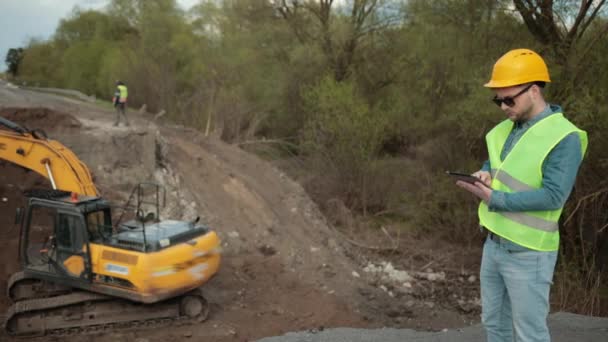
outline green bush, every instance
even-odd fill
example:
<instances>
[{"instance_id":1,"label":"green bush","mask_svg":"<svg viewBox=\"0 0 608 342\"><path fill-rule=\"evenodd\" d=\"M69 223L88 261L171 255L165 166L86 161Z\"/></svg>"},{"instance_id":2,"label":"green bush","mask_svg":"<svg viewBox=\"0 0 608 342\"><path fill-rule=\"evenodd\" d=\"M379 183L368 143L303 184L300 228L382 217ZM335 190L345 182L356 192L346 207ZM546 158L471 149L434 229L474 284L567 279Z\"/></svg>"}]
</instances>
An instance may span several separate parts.
<instances>
[{"instance_id":1,"label":"green bush","mask_svg":"<svg viewBox=\"0 0 608 342\"><path fill-rule=\"evenodd\" d=\"M306 120L301 135L301 144L303 152L310 155L317 161L317 169L322 168L324 174L330 173L339 176L336 193L350 208L356 208L366 213L368 206L367 199L370 188L370 179L376 170L378 154L388 122L384 113L372 109L357 93L355 86L350 82L337 82L331 77L325 77L315 86L305 90L303 95Z\"/></svg>"}]
</instances>

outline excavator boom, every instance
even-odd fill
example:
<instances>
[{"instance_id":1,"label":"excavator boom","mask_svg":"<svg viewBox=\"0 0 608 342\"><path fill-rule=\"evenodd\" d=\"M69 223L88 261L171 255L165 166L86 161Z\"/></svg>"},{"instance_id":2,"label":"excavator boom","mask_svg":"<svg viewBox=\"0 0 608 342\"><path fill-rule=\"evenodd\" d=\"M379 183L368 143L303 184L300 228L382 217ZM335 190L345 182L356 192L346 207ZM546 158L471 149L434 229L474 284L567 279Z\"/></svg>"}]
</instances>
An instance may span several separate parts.
<instances>
[{"instance_id":1,"label":"excavator boom","mask_svg":"<svg viewBox=\"0 0 608 342\"><path fill-rule=\"evenodd\" d=\"M92 196L98 196L98 192L93 182L89 169L72 151L57 141L46 138L45 134L38 131L30 131L7 119L0 117L0 125L9 129L0 129L0 158L34 171L50 180L54 189Z\"/></svg>"}]
</instances>

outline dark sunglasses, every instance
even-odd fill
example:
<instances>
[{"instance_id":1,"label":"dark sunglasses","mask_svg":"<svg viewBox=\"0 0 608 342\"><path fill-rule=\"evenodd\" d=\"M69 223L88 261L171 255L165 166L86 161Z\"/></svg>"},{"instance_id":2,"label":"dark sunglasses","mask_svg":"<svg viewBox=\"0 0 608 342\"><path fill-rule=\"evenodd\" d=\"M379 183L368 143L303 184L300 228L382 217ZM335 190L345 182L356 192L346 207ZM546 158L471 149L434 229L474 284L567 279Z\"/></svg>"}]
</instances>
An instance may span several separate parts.
<instances>
[{"instance_id":1,"label":"dark sunglasses","mask_svg":"<svg viewBox=\"0 0 608 342\"><path fill-rule=\"evenodd\" d=\"M492 100L497 106L501 107L503 103L509 107L513 107L515 104L515 98L516 98L530 89L534 84L533 82L516 94L512 96L508 96L503 98L498 98L496 95Z\"/></svg>"}]
</instances>

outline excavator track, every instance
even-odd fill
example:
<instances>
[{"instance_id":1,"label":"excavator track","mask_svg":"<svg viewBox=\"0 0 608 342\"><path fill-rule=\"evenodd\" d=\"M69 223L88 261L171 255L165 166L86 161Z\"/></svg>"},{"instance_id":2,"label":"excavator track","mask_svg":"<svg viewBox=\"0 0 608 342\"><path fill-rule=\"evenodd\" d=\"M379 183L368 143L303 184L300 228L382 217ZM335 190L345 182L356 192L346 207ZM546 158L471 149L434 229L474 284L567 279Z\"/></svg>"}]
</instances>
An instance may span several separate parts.
<instances>
[{"instance_id":1,"label":"excavator track","mask_svg":"<svg viewBox=\"0 0 608 342\"><path fill-rule=\"evenodd\" d=\"M9 279L7 283L7 296L10 301L14 303L26 299L31 299L46 298L70 293L73 291L71 287L42 280L26 275L22 270L13 274Z\"/></svg>"},{"instance_id":2,"label":"excavator track","mask_svg":"<svg viewBox=\"0 0 608 342\"><path fill-rule=\"evenodd\" d=\"M19 301L9 308L5 317L4 327L9 335L20 337L29 337L49 335L54 336L61 336L81 334L95 334L118 330L162 326L176 322L185 323L194 321L201 322L208 318L209 307L200 290L196 289L180 297L153 304L144 304L131 302L100 294L83 291L76 291L69 294L46 298L31 299Z\"/></svg>"}]
</instances>

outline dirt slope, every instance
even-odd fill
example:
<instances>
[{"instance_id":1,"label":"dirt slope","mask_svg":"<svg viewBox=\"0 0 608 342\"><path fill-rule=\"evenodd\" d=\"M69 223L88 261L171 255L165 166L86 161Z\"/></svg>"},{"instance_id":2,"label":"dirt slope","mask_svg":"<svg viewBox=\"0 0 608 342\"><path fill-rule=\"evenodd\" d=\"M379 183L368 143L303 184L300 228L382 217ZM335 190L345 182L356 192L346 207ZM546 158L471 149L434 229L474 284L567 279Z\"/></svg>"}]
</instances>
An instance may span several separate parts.
<instances>
[{"instance_id":1,"label":"dirt slope","mask_svg":"<svg viewBox=\"0 0 608 342\"><path fill-rule=\"evenodd\" d=\"M187 338L212 341L248 341L292 331L342 326L357 327L376 327L386 325L439 329L466 324L456 311L439 309L427 300L416 300L416 296L392 293L363 275L362 266L346 255L350 253L335 230L331 228L300 186L268 163L235 147L187 128L155 124L151 114L129 113L133 127L112 127L113 111L77 100L8 87L0 82L0 115L30 128L43 128L50 137L67 145L88 165L103 196L120 204L126 199L132 187L139 181L156 181L167 188L167 206L163 212L164 218L191 219L198 215L218 232L223 242L223 263L220 273L204 287L212 306L211 319L201 324L178 328L119 332L92 337L96 341L162 341ZM4 291L7 277L19 268L15 260L18 237L12 223L16 207L23 205L22 190L48 184L44 178L7 163L0 162L0 257L7 262L0 264L0 291ZM90 341L91 337L74 336L63 341ZM0 312L5 310L7 303L3 296L0 300Z\"/></svg>"}]
</instances>

